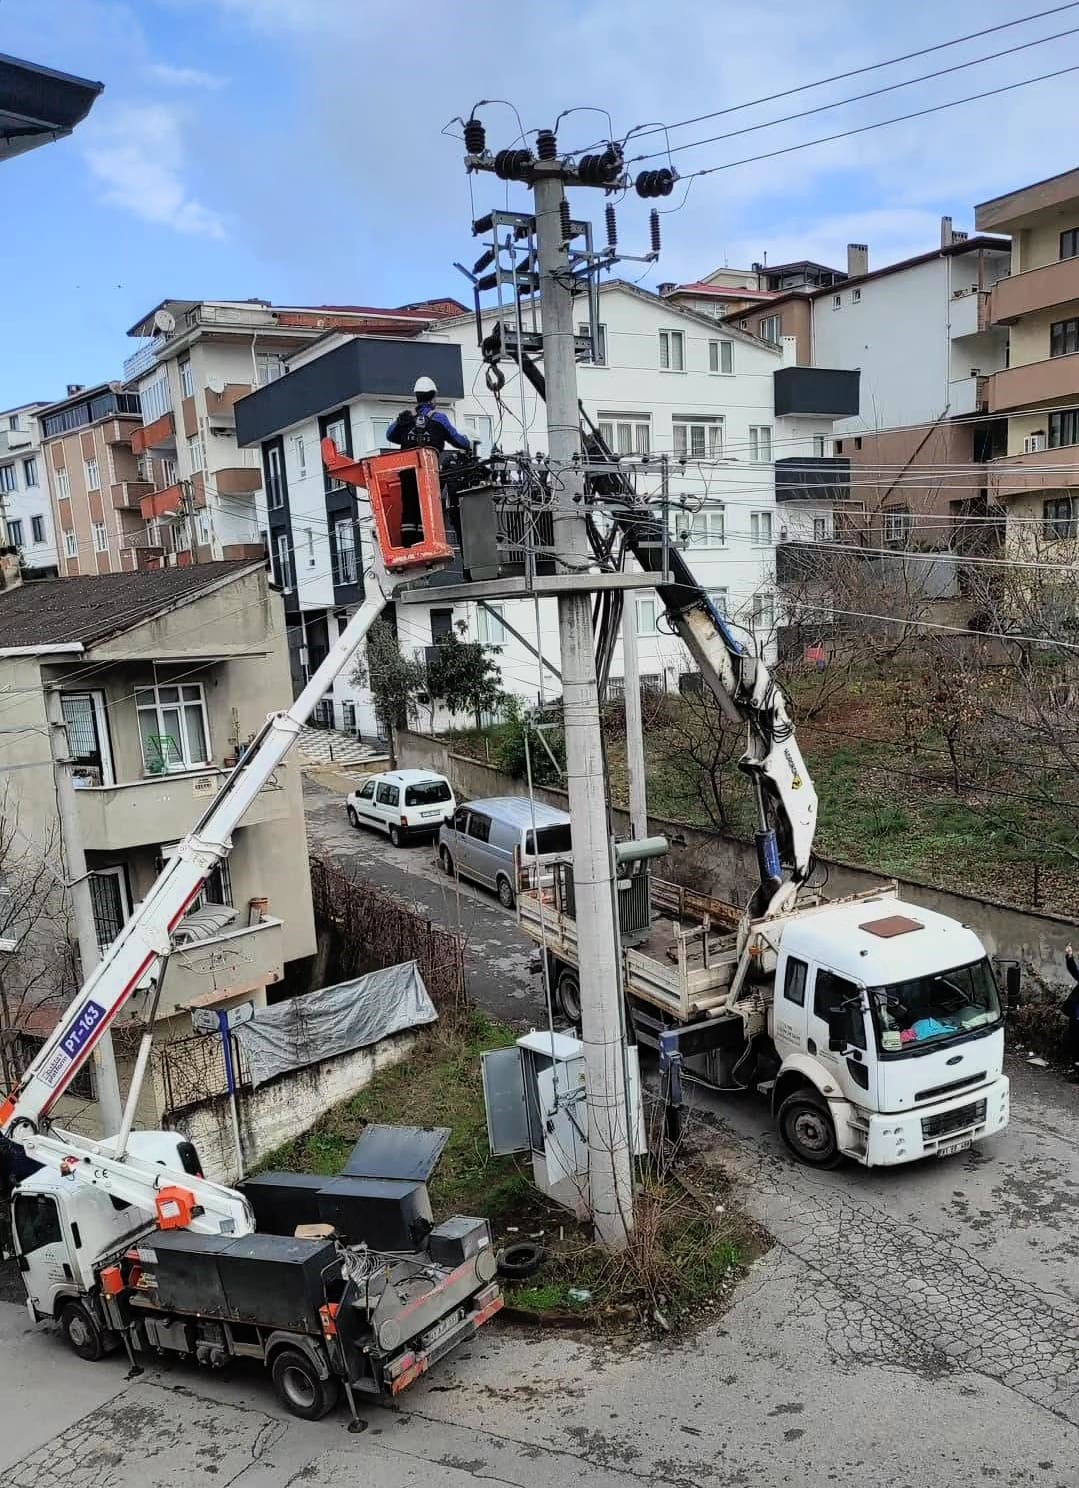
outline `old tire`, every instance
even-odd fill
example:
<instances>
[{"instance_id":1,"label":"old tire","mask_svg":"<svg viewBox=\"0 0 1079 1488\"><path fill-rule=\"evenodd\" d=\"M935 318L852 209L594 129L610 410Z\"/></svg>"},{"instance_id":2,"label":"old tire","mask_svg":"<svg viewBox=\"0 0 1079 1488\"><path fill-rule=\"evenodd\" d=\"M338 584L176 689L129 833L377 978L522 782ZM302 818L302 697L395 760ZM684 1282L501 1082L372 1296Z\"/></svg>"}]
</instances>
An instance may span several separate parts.
<instances>
[{"instance_id":1,"label":"old tire","mask_svg":"<svg viewBox=\"0 0 1079 1488\"><path fill-rule=\"evenodd\" d=\"M581 999L579 977L575 971L565 970L559 976L556 987L558 1002L564 1016L569 1023L579 1027L581 1020Z\"/></svg>"},{"instance_id":2,"label":"old tire","mask_svg":"<svg viewBox=\"0 0 1079 1488\"><path fill-rule=\"evenodd\" d=\"M335 1377L321 1378L313 1360L301 1350L286 1348L274 1355L271 1371L274 1388L281 1402L290 1413L306 1420L319 1420L338 1402L339 1386Z\"/></svg>"},{"instance_id":3,"label":"old tire","mask_svg":"<svg viewBox=\"0 0 1079 1488\"><path fill-rule=\"evenodd\" d=\"M350 804L347 808L347 815L350 826L358 830L360 824L357 812Z\"/></svg>"},{"instance_id":4,"label":"old tire","mask_svg":"<svg viewBox=\"0 0 1079 1488\"><path fill-rule=\"evenodd\" d=\"M506 1247L498 1254L497 1265L498 1274L506 1279L520 1280L531 1276L539 1269L546 1257L546 1252L542 1246L534 1242L519 1242Z\"/></svg>"},{"instance_id":5,"label":"old tire","mask_svg":"<svg viewBox=\"0 0 1079 1488\"><path fill-rule=\"evenodd\" d=\"M91 1363L101 1359L106 1351L104 1335L89 1311L79 1302L69 1302L62 1309L59 1320L61 1330L70 1348L81 1358Z\"/></svg>"},{"instance_id":6,"label":"old tire","mask_svg":"<svg viewBox=\"0 0 1079 1488\"><path fill-rule=\"evenodd\" d=\"M500 875L496 882L496 890L500 904L508 910L514 908L515 902L515 895L511 882L504 876Z\"/></svg>"},{"instance_id":7,"label":"old tire","mask_svg":"<svg viewBox=\"0 0 1079 1488\"><path fill-rule=\"evenodd\" d=\"M842 1160L834 1123L826 1103L813 1092L804 1089L795 1091L782 1102L777 1115L780 1134L785 1144L795 1157L806 1165L820 1169L834 1169Z\"/></svg>"},{"instance_id":8,"label":"old tire","mask_svg":"<svg viewBox=\"0 0 1079 1488\"><path fill-rule=\"evenodd\" d=\"M449 877L453 877L455 871L453 857L447 848L444 846L440 848L439 857L443 872Z\"/></svg>"}]
</instances>

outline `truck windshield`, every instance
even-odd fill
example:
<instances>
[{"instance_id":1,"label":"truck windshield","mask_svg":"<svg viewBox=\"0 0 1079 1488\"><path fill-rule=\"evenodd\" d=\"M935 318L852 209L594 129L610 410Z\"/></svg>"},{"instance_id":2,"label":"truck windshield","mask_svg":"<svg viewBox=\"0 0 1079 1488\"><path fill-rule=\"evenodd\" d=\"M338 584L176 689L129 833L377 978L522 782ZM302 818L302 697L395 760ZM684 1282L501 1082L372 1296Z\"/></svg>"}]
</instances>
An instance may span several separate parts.
<instances>
[{"instance_id":1,"label":"truck windshield","mask_svg":"<svg viewBox=\"0 0 1079 1488\"><path fill-rule=\"evenodd\" d=\"M921 1052L924 1048L1000 1025L1002 1015L1000 998L988 959L887 986L870 989L870 1002L881 1055L893 1057Z\"/></svg>"}]
</instances>

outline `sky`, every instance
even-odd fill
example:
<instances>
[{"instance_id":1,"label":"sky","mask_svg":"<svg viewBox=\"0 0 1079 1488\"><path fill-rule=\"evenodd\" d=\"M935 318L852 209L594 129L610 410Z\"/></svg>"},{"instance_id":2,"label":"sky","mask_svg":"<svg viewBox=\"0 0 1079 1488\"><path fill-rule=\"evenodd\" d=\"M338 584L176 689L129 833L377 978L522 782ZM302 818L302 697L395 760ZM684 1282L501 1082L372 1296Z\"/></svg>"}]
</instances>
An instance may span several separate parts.
<instances>
[{"instance_id":1,"label":"sky","mask_svg":"<svg viewBox=\"0 0 1079 1488\"><path fill-rule=\"evenodd\" d=\"M73 137L0 164L3 198L0 407L63 395L66 385L116 378L136 344L126 329L164 298L264 298L279 304L396 304L468 290L453 261L475 258L470 218L493 206L528 207L525 190L463 171L459 121L481 99L506 100L479 107L493 149L574 109L558 127L563 149L577 149L639 126L725 110L721 117L645 136L628 154L671 148L680 172L727 163L1079 64L1079 5L940 52L765 103L756 100L1049 8L1053 0L908 0L896 6L857 0L786 0L722 7L681 0L519 0L506 9L447 1L431 7L388 0L0 0L0 51L103 82L106 89ZM871 268L936 246L942 213L969 230L976 202L1079 164L1072 121L1078 74L1074 73L929 116L701 177L664 202L662 258L656 267L627 264L618 272L645 284L696 279L720 266L810 258L843 268L848 240L869 243ZM639 254L648 247L648 205L631 193L618 209L620 247ZM976 66L782 124L783 117L969 60ZM573 209L603 224L600 193L579 191ZM1002 51L1043 36L1056 39L1007 56ZM693 148L677 147L734 130L749 131Z\"/></svg>"}]
</instances>

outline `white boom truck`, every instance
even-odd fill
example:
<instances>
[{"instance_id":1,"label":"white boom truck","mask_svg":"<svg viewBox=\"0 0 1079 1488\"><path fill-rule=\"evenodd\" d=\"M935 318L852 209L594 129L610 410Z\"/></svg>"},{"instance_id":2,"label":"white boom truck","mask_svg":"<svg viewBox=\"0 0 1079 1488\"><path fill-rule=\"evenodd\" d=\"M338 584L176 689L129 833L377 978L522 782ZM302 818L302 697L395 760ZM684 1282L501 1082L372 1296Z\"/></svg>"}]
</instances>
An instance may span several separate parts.
<instances>
[{"instance_id":1,"label":"white boom truck","mask_svg":"<svg viewBox=\"0 0 1079 1488\"><path fill-rule=\"evenodd\" d=\"M757 803L759 884L737 928L702 901L698 925L687 930L684 918L653 921L645 942L624 950L624 985L637 1036L660 1050L661 1067L677 1094L682 1070L723 1090L757 1088L770 1096L782 1138L801 1161L826 1168L848 1157L866 1165L894 1164L958 1151L1003 1129L1009 1118L1009 1081L1003 1073L1004 1010L987 953L972 930L940 914L898 900L893 888L830 904L808 888L817 815L817 795L799 750L784 694L763 660L744 647L697 581L653 510L636 498L611 452L582 408L582 438L593 496L645 571L667 575L656 587L670 624L728 717L747 726L747 749L739 765L750 779ZM519 922L542 948L567 1017L579 1018L576 939L566 873L518 895ZM524 372L542 397L546 389L539 369L525 356ZM489 360L499 349L485 342Z\"/></svg>"},{"instance_id":2,"label":"white boom truck","mask_svg":"<svg viewBox=\"0 0 1079 1488\"><path fill-rule=\"evenodd\" d=\"M244 1193L204 1179L195 1147L176 1131L131 1131L150 1052L153 1021L173 933L210 872L231 850L231 833L291 747L302 726L401 582L441 566L452 556L444 538L437 459L428 449L352 463L326 442L323 458L339 477L368 489L377 550L365 600L291 708L270 716L259 737L177 850L0 1108L0 1134L23 1168L12 1201L14 1245L32 1319L55 1318L74 1351L91 1361L123 1345L134 1367L135 1352L177 1353L214 1366L241 1355L266 1363L282 1401L291 1412L312 1420L327 1412L343 1386L357 1427L356 1395L396 1394L502 1307L487 1224L461 1216L433 1229L423 1189L366 1184L286 1174L279 1179L297 1185L285 1225L256 1224L258 1179ZM53 1126L50 1113L119 1011L148 979L154 988L120 1132L98 1142ZM324 1224L333 1214L338 1237L296 1238L294 1222ZM381 1236L378 1247L363 1242L366 1214Z\"/></svg>"}]
</instances>

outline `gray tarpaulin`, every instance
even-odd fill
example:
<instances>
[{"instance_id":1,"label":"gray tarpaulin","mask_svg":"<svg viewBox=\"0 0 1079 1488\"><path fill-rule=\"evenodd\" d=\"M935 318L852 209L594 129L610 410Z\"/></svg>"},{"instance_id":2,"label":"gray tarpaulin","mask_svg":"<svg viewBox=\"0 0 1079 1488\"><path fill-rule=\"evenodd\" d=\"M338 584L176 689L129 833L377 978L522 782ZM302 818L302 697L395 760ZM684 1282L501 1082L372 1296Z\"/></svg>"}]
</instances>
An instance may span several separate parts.
<instances>
[{"instance_id":1,"label":"gray tarpaulin","mask_svg":"<svg viewBox=\"0 0 1079 1488\"><path fill-rule=\"evenodd\" d=\"M376 971L351 981L303 995L257 1012L253 1019L235 1028L235 1035L245 1054L253 1085L257 1086L285 1072L378 1042L389 1035L436 1021L438 1016L415 962L409 962Z\"/></svg>"}]
</instances>

